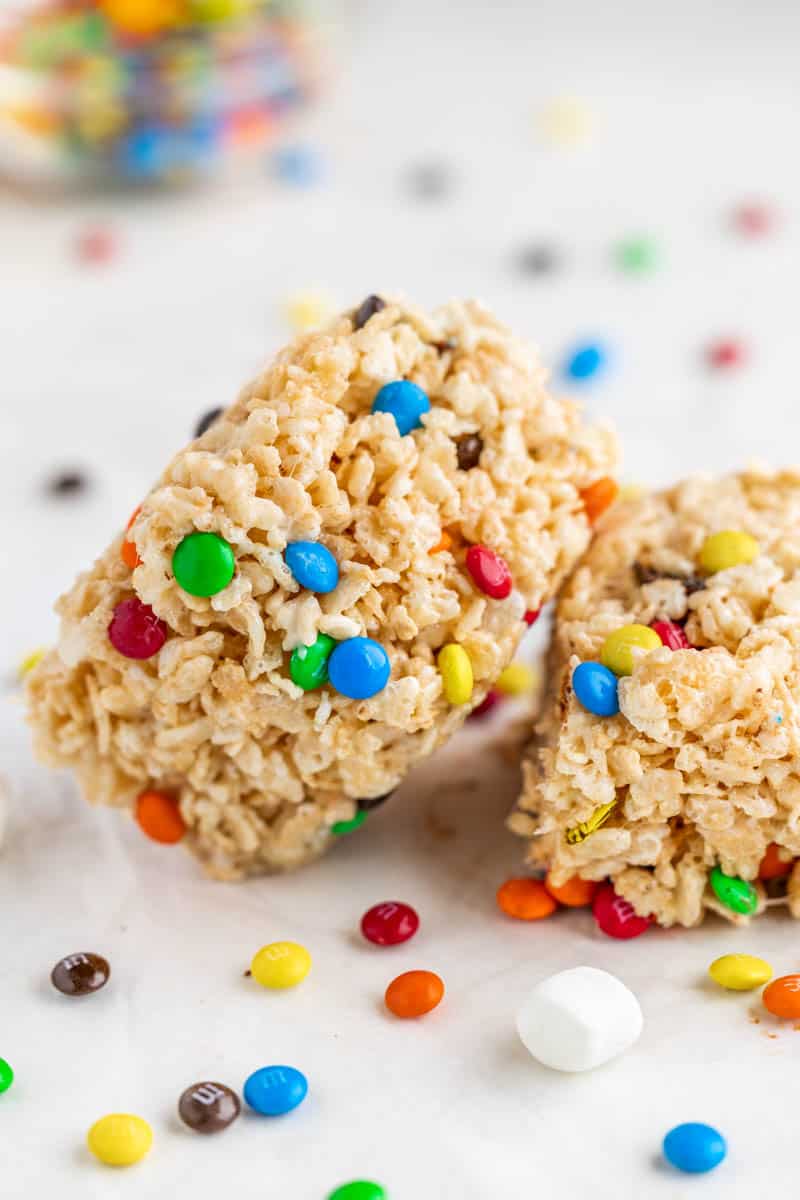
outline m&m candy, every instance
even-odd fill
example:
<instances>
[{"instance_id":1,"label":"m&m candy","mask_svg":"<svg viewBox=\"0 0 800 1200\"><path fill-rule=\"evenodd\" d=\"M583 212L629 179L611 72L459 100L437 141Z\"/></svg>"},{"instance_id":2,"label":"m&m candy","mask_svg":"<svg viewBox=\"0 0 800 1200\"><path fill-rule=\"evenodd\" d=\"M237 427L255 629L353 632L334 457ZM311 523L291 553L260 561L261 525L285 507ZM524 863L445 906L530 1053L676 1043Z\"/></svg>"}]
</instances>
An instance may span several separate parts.
<instances>
[{"instance_id":1,"label":"m&m candy","mask_svg":"<svg viewBox=\"0 0 800 1200\"><path fill-rule=\"evenodd\" d=\"M690 649L691 645L682 626L673 621L665 620L658 620L651 623L650 627L657 635L663 645L673 650Z\"/></svg>"},{"instance_id":2,"label":"m&m candy","mask_svg":"<svg viewBox=\"0 0 800 1200\"><path fill-rule=\"evenodd\" d=\"M594 524L619 495L619 487L615 480L609 477L602 477L580 492L580 496L583 503L587 518L590 524Z\"/></svg>"},{"instance_id":3,"label":"m&m candy","mask_svg":"<svg viewBox=\"0 0 800 1200\"><path fill-rule=\"evenodd\" d=\"M180 841L186 833L186 826L181 815L177 799L166 793L150 789L143 792L138 796L135 807L135 818L143 833L152 840L164 844L174 844Z\"/></svg>"},{"instance_id":4,"label":"m&m candy","mask_svg":"<svg viewBox=\"0 0 800 1200\"><path fill-rule=\"evenodd\" d=\"M383 647L371 638L355 637L336 644L328 660L328 675L330 683L338 692L352 699L366 699L383 690L389 679L391 667L388 655Z\"/></svg>"},{"instance_id":5,"label":"m&m candy","mask_svg":"<svg viewBox=\"0 0 800 1200\"><path fill-rule=\"evenodd\" d=\"M383 805L394 793L395 788L393 790L374 797L367 797L359 798L356 803L359 811L366 813L371 811Z\"/></svg>"},{"instance_id":6,"label":"m&m candy","mask_svg":"<svg viewBox=\"0 0 800 1200\"><path fill-rule=\"evenodd\" d=\"M388 412L394 417L399 433L404 436L422 425L421 416L430 410L430 402L428 396L418 385L408 380L399 380L384 385L379 391L372 404L372 413Z\"/></svg>"},{"instance_id":7,"label":"m&m candy","mask_svg":"<svg viewBox=\"0 0 800 1200\"><path fill-rule=\"evenodd\" d=\"M549 916L556 911L557 903L542 881L532 878L523 877L506 880L498 889L496 895L497 904L506 915L519 920L538 920Z\"/></svg>"},{"instance_id":8,"label":"m&m candy","mask_svg":"<svg viewBox=\"0 0 800 1200\"><path fill-rule=\"evenodd\" d=\"M292 651L289 667L290 676L293 682L306 691L315 690L328 682L328 661L336 643L334 639L320 632L311 646L298 646Z\"/></svg>"},{"instance_id":9,"label":"m&m candy","mask_svg":"<svg viewBox=\"0 0 800 1200\"><path fill-rule=\"evenodd\" d=\"M536 671L526 663L515 661L503 670L497 680L497 690L506 696L515 697L526 695L533 691L536 685L538 676Z\"/></svg>"},{"instance_id":10,"label":"m&m candy","mask_svg":"<svg viewBox=\"0 0 800 1200\"><path fill-rule=\"evenodd\" d=\"M12 1068L8 1062L4 1059L0 1058L0 1094L4 1093L12 1086L14 1078L14 1073Z\"/></svg>"},{"instance_id":11,"label":"m&m candy","mask_svg":"<svg viewBox=\"0 0 800 1200\"><path fill-rule=\"evenodd\" d=\"M471 712L469 716L470 720L482 718L492 711L496 706L502 702L504 698L501 692L497 689L490 689L486 694L484 698Z\"/></svg>"},{"instance_id":12,"label":"m&m candy","mask_svg":"<svg viewBox=\"0 0 800 1200\"><path fill-rule=\"evenodd\" d=\"M351 819L336 821L331 826L331 833L336 836L346 835L355 831L363 825L367 818L367 810L359 809Z\"/></svg>"},{"instance_id":13,"label":"m&m candy","mask_svg":"<svg viewBox=\"0 0 800 1200\"><path fill-rule=\"evenodd\" d=\"M621 940L628 940L645 933L651 925L651 917L639 917L630 903L622 897L616 894L612 885L608 884L601 887L595 896L592 904L593 916L600 930L609 936Z\"/></svg>"},{"instance_id":14,"label":"m&m candy","mask_svg":"<svg viewBox=\"0 0 800 1200\"><path fill-rule=\"evenodd\" d=\"M482 592L494 599L506 599L512 590L512 578L508 567L504 559L484 545L472 545L465 556L467 569L475 584Z\"/></svg>"},{"instance_id":15,"label":"m&m candy","mask_svg":"<svg viewBox=\"0 0 800 1200\"><path fill-rule=\"evenodd\" d=\"M223 407L215 407L208 411L200 418L195 427L194 434L194 438L199 438L214 424L224 411Z\"/></svg>"},{"instance_id":16,"label":"m&m candy","mask_svg":"<svg viewBox=\"0 0 800 1200\"><path fill-rule=\"evenodd\" d=\"M397 945L407 941L416 933L419 927L419 917L415 910L407 904L396 901L386 901L372 907L363 916L361 922L361 932L368 941L381 946Z\"/></svg>"},{"instance_id":17,"label":"m&m candy","mask_svg":"<svg viewBox=\"0 0 800 1200\"><path fill-rule=\"evenodd\" d=\"M663 1154L667 1161L679 1170L689 1173L704 1173L711 1170L720 1164L726 1156L727 1148L725 1140L719 1132L712 1127L701 1123L686 1123L675 1127L663 1138Z\"/></svg>"},{"instance_id":18,"label":"m&m candy","mask_svg":"<svg viewBox=\"0 0 800 1200\"><path fill-rule=\"evenodd\" d=\"M769 1012L781 1018L796 1020L800 1020L800 974L790 974L776 979L766 987L762 995L762 1002Z\"/></svg>"},{"instance_id":19,"label":"m&m candy","mask_svg":"<svg viewBox=\"0 0 800 1200\"><path fill-rule=\"evenodd\" d=\"M785 851L775 843L770 843L759 867L758 878L763 881L784 877L790 873L793 861L791 857L784 857Z\"/></svg>"},{"instance_id":20,"label":"m&m candy","mask_svg":"<svg viewBox=\"0 0 800 1200\"><path fill-rule=\"evenodd\" d=\"M585 907L591 904L599 886L596 882L582 879L578 876L573 876L561 885L555 885L551 880L549 872L544 882L545 886L550 895L559 903L567 907Z\"/></svg>"},{"instance_id":21,"label":"m&m candy","mask_svg":"<svg viewBox=\"0 0 800 1200\"><path fill-rule=\"evenodd\" d=\"M223 590L232 580L235 570L235 558L233 550L229 543L215 533L195 531L182 539L172 555L172 568L176 581L183 590L193 596L209 597Z\"/></svg>"},{"instance_id":22,"label":"m&m candy","mask_svg":"<svg viewBox=\"0 0 800 1200\"><path fill-rule=\"evenodd\" d=\"M311 956L305 947L293 942L283 941L265 945L253 957L250 968L252 977L263 987L271 989L284 989L296 986L308 975L312 964Z\"/></svg>"},{"instance_id":23,"label":"m&m candy","mask_svg":"<svg viewBox=\"0 0 800 1200\"><path fill-rule=\"evenodd\" d=\"M181 1094L178 1104L178 1112L181 1119L187 1126L196 1132L206 1135L217 1133L227 1128L240 1114L240 1101L235 1092L224 1084L211 1081L202 1081L192 1085Z\"/></svg>"},{"instance_id":24,"label":"m&m candy","mask_svg":"<svg viewBox=\"0 0 800 1200\"><path fill-rule=\"evenodd\" d=\"M482 437L477 433L466 433L455 438L457 461L459 469L464 471L470 470L479 464L480 458L484 445Z\"/></svg>"},{"instance_id":25,"label":"m&m candy","mask_svg":"<svg viewBox=\"0 0 800 1200\"><path fill-rule=\"evenodd\" d=\"M136 597L119 602L116 606L108 630L109 640L116 650L127 658L143 660L153 657L161 649L167 638L167 625L157 617L150 606L143 603Z\"/></svg>"},{"instance_id":26,"label":"m&m candy","mask_svg":"<svg viewBox=\"0 0 800 1200\"><path fill-rule=\"evenodd\" d=\"M245 1082L243 1090L244 1099L253 1110L265 1116L280 1116L296 1108L306 1097L308 1089L307 1079L300 1071L293 1067L282 1065L273 1065L260 1068L251 1074Z\"/></svg>"},{"instance_id":27,"label":"m&m candy","mask_svg":"<svg viewBox=\"0 0 800 1200\"><path fill-rule=\"evenodd\" d=\"M50 976L53 986L61 993L68 996L83 996L91 994L101 989L107 983L110 976L109 962L99 954L79 952L61 959L54 967Z\"/></svg>"},{"instance_id":28,"label":"m&m candy","mask_svg":"<svg viewBox=\"0 0 800 1200\"><path fill-rule=\"evenodd\" d=\"M437 664L442 680L443 692L449 703L455 706L465 704L471 699L473 688L473 674L471 661L465 649L457 643L449 643L440 650L437 656Z\"/></svg>"},{"instance_id":29,"label":"m&m candy","mask_svg":"<svg viewBox=\"0 0 800 1200\"><path fill-rule=\"evenodd\" d=\"M338 564L332 553L321 543L306 541L298 541L289 544L285 551L285 560L294 578L300 586L318 594L327 594L336 588L339 578Z\"/></svg>"},{"instance_id":30,"label":"m&m candy","mask_svg":"<svg viewBox=\"0 0 800 1200\"><path fill-rule=\"evenodd\" d=\"M760 552L759 544L755 538L743 531L725 530L709 536L702 545L699 556L699 564L707 573L716 573L740 565L746 565L752 562Z\"/></svg>"},{"instance_id":31,"label":"m&m candy","mask_svg":"<svg viewBox=\"0 0 800 1200\"><path fill-rule=\"evenodd\" d=\"M638 650L645 653L660 647L662 643L658 633L649 627L639 624L628 624L617 629L606 638L601 649L601 663L619 676L629 676L633 671L636 659L634 651Z\"/></svg>"},{"instance_id":32,"label":"m&m candy","mask_svg":"<svg viewBox=\"0 0 800 1200\"><path fill-rule=\"evenodd\" d=\"M375 315L386 307L386 302L379 296L375 294L371 294L364 300L355 312L353 319L354 330L360 330Z\"/></svg>"},{"instance_id":33,"label":"m&m candy","mask_svg":"<svg viewBox=\"0 0 800 1200\"><path fill-rule=\"evenodd\" d=\"M120 555L124 563L131 571L140 565L142 561L138 553L137 548L134 542L126 537L123 541L120 548ZM126 533L128 532L135 521L141 510L141 506L138 506L131 515L126 526Z\"/></svg>"},{"instance_id":34,"label":"m&m candy","mask_svg":"<svg viewBox=\"0 0 800 1200\"><path fill-rule=\"evenodd\" d=\"M392 1014L403 1019L420 1017L431 1011L440 1003L444 993L444 983L437 974L424 970L413 970L404 973L394 979L385 991L385 1004Z\"/></svg>"},{"instance_id":35,"label":"m&m candy","mask_svg":"<svg viewBox=\"0 0 800 1200\"><path fill-rule=\"evenodd\" d=\"M371 1181L360 1180L344 1184L337 1188L327 1196L326 1200L387 1200L387 1194L384 1188L380 1185Z\"/></svg>"},{"instance_id":36,"label":"m&m candy","mask_svg":"<svg viewBox=\"0 0 800 1200\"><path fill-rule=\"evenodd\" d=\"M747 349L742 341L734 338L723 338L713 342L707 347L706 356L708 364L716 369L730 369L742 365L747 357Z\"/></svg>"},{"instance_id":37,"label":"m&m candy","mask_svg":"<svg viewBox=\"0 0 800 1200\"><path fill-rule=\"evenodd\" d=\"M709 966L709 974L712 980L725 989L739 991L751 990L768 982L772 975L772 968L764 959L745 954L738 953L720 956Z\"/></svg>"},{"instance_id":38,"label":"m&m candy","mask_svg":"<svg viewBox=\"0 0 800 1200\"><path fill-rule=\"evenodd\" d=\"M588 380L599 374L605 366L607 361L607 353L602 345L594 343L589 343L576 347L569 355L565 364L564 371L567 377L573 381L580 382Z\"/></svg>"},{"instance_id":39,"label":"m&m candy","mask_svg":"<svg viewBox=\"0 0 800 1200\"><path fill-rule=\"evenodd\" d=\"M537 621L541 611L541 609L537 609L533 610L526 610L523 618L526 624L530 627Z\"/></svg>"},{"instance_id":40,"label":"m&m candy","mask_svg":"<svg viewBox=\"0 0 800 1200\"><path fill-rule=\"evenodd\" d=\"M720 903L734 912L745 915L753 914L758 906L758 893L752 884L738 877L726 875L719 867L713 867L709 879L711 887Z\"/></svg>"},{"instance_id":41,"label":"m&m candy","mask_svg":"<svg viewBox=\"0 0 800 1200\"><path fill-rule=\"evenodd\" d=\"M101 1118L92 1125L87 1136L89 1150L103 1163L113 1166L128 1166L139 1162L150 1150L153 1139L152 1129L144 1119L132 1114L110 1114Z\"/></svg>"},{"instance_id":42,"label":"m&m candy","mask_svg":"<svg viewBox=\"0 0 800 1200\"><path fill-rule=\"evenodd\" d=\"M578 701L587 711L599 716L613 716L619 712L618 683L616 675L606 666L598 662L589 661L578 664L572 675L573 690Z\"/></svg>"}]
</instances>

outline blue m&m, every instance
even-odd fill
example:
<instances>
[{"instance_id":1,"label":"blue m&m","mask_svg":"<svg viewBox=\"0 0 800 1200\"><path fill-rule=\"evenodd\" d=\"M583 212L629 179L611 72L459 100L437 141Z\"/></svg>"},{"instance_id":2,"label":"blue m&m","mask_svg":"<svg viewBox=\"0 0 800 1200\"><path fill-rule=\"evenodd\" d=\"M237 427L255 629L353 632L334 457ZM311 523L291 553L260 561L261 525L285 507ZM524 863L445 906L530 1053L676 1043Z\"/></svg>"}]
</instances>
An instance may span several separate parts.
<instances>
[{"instance_id":1,"label":"blue m&m","mask_svg":"<svg viewBox=\"0 0 800 1200\"><path fill-rule=\"evenodd\" d=\"M255 1111L266 1116L280 1116L296 1108L304 1099L308 1090L307 1078L296 1068L283 1065L273 1065L260 1068L251 1074L244 1083L243 1094L246 1102Z\"/></svg>"},{"instance_id":2,"label":"blue m&m","mask_svg":"<svg viewBox=\"0 0 800 1200\"><path fill-rule=\"evenodd\" d=\"M724 1137L714 1128L705 1124L692 1122L679 1125L672 1129L663 1139L663 1153L668 1162L679 1170L689 1173L704 1173L713 1169L723 1161L727 1152L727 1147Z\"/></svg>"},{"instance_id":3,"label":"blue m&m","mask_svg":"<svg viewBox=\"0 0 800 1200\"><path fill-rule=\"evenodd\" d=\"M294 578L300 586L316 593L325 594L334 590L338 583L339 577L338 565L332 553L322 543L307 541L296 541L287 545L284 558Z\"/></svg>"},{"instance_id":4,"label":"blue m&m","mask_svg":"<svg viewBox=\"0 0 800 1200\"><path fill-rule=\"evenodd\" d=\"M366 699L381 691L388 682L391 668L389 658L384 647L372 639L364 637L355 637L339 643L328 658L328 677L331 684L338 692L352 699Z\"/></svg>"},{"instance_id":5,"label":"blue m&m","mask_svg":"<svg viewBox=\"0 0 800 1200\"><path fill-rule=\"evenodd\" d=\"M588 343L575 348L568 357L564 369L566 376L570 379L576 381L588 380L598 374L605 367L607 360L607 355L603 346L595 343Z\"/></svg>"},{"instance_id":6,"label":"blue m&m","mask_svg":"<svg viewBox=\"0 0 800 1200\"><path fill-rule=\"evenodd\" d=\"M613 716L619 712L618 689L618 681L616 676L609 668L598 662L588 661L578 665L572 674L572 685L576 697L583 707L593 714L600 716Z\"/></svg>"},{"instance_id":7,"label":"blue m&m","mask_svg":"<svg viewBox=\"0 0 800 1200\"><path fill-rule=\"evenodd\" d=\"M393 414L399 433L404 436L414 429L421 427L421 416L430 410L430 402L426 393L416 384L408 380L398 380L384 385L379 391L373 402L372 412L387 412Z\"/></svg>"}]
</instances>

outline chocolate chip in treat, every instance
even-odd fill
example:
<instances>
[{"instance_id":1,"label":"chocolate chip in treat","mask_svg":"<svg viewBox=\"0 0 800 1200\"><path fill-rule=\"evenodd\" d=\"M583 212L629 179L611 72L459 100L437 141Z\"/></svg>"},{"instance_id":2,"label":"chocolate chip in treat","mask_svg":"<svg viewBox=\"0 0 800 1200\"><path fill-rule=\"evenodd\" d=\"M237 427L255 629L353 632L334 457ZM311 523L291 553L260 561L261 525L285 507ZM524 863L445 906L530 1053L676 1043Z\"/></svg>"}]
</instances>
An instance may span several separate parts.
<instances>
[{"instance_id":1,"label":"chocolate chip in treat","mask_svg":"<svg viewBox=\"0 0 800 1200\"><path fill-rule=\"evenodd\" d=\"M217 407L206 412L196 425L193 437L198 438L204 434L215 422L224 411L222 407Z\"/></svg>"},{"instance_id":2,"label":"chocolate chip in treat","mask_svg":"<svg viewBox=\"0 0 800 1200\"><path fill-rule=\"evenodd\" d=\"M370 294L362 303L356 311L353 319L354 325L354 330L359 330L377 313L386 307L386 303L382 298L374 294Z\"/></svg>"},{"instance_id":3,"label":"chocolate chip in treat","mask_svg":"<svg viewBox=\"0 0 800 1200\"><path fill-rule=\"evenodd\" d=\"M560 260L558 252L552 246L545 244L535 244L524 247L517 255L516 261L519 269L523 274L538 275L550 274L558 268Z\"/></svg>"},{"instance_id":4,"label":"chocolate chip in treat","mask_svg":"<svg viewBox=\"0 0 800 1200\"><path fill-rule=\"evenodd\" d=\"M663 579L680 581L688 595L706 588L706 581L701 577L695 575L685 576L678 573L659 570L636 561L633 568L637 583L641 586Z\"/></svg>"},{"instance_id":5,"label":"chocolate chip in treat","mask_svg":"<svg viewBox=\"0 0 800 1200\"><path fill-rule=\"evenodd\" d=\"M366 812L374 810L385 803L394 793L394 788L391 792L375 797L357 799L357 807L360 812Z\"/></svg>"},{"instance_id":6,"label":"chocolate chip in treat","mask_svg":"<svg viewBox=\"0 0 800 1200\"><path fill-rule=\"evenodd\" d=\"M47 485L48 492L53 496L68 497L76 495L87 490L89 483L88 477L79 470L68 469L59 472L52 476Z\"/></svg>"},{"instance_id":7,"label":"chocolate chip in treat","mask_svg":"<svg viewBox=\"0 0 800 1200\"><path fill-rule=\"evenodd\" d=\"M227 1128L239 1115L241 1106L238 1096L227 1086L217 1082L203 1081L192 1085L181 1094L178 1104L178 1112L181 1119L190 1129L202 1134L214 1134Z\"/></svg>"},{"instance_id":8,"label":"chocolate chip in treat","mask_svg":"<svg viewBox=\"0 0 800 1200\"><path fill-rule=\"evenodd\" d=\"M409 189L419 198L425 200L434 200L441 199L451 189L452 181L452 175L448 167L444 163L430 162L417 164L408 175Z\"/></svg>"},{"instance_id":9,"label":"chocolate chip in treat","mask_svg":"<svg viewBox=\"0 0 800 1200\"><path fill-rule=\"evenodd\" d=\"M51 973L51 982L58 991L67 996L82 996L91 994L102 988L108 981L110 974L109 964L105 958L94 953L78 952L62 959L56 964Z\"/></svg>"},{"instance_id":10,"label":"chocolate chip in treat","mask_svg":"<svg viewBox=\"0 0 800 1200\"><path fill-rule=\"evenodd\" d=\"M439 354L443 354L447 352L451 352L458 348L457 338L449 337L440 341L434 342L432 344Z\"/></svg>"},{"instance_id":11,"label":"chocolate chip in treat","mask_svg":"<svg viewBox=\"0 0 800 1200\"><path fill-rule=\"evenodd\" d=\"M456 447L458 466L461 470L469 470L478 465L484 444L480 435L476 433L467 433L454 439Z\"/></svg>"}]
</instances>

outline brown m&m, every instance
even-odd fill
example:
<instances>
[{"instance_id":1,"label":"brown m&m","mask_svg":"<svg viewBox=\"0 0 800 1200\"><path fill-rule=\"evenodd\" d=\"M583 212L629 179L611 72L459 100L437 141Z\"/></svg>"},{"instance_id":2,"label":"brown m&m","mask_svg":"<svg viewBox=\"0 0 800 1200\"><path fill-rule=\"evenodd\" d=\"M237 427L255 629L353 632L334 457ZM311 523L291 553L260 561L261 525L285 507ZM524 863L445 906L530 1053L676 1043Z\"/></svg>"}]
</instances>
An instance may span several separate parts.
<instances>
[{"instance_id":1,"label":"brown m&m","mask_svg":"<svg viewBox=\"0 0 800 1200\"><path fill-rule=\"evenodd\" d=\"M236 1092L219 1082L204 1081L193 1084L181 1094L178 1104L178 1112L181 1119L190 1129L202 1134L212 1134L225 1130L240 1114L240 1102Z\"/></svg>"},{"instance_id":2,"label":"brown m&m","mask_svg":"<svg viewBox=\"0 0 800 1200\"><path fill-rule=\"evenodd\" d=\"M110 967L108 961L99 954L79 952L68 956L57 962L51 973L51 981L56 989L64 995L73 996L83 996L96 992L106 984L110 975Z\"/></svg>"},{"instance_id":3,"label":"brown m&m","mask_svg":"<svg viewBox=\"0 0 800 1200\"><path fill-rule=\"evenodd\" d=\"M483 448L483 441L479 433L466 433L454 439L456 447L458 466L461 470L469 470L478 465Z\"/></svg>"}]
</instances>

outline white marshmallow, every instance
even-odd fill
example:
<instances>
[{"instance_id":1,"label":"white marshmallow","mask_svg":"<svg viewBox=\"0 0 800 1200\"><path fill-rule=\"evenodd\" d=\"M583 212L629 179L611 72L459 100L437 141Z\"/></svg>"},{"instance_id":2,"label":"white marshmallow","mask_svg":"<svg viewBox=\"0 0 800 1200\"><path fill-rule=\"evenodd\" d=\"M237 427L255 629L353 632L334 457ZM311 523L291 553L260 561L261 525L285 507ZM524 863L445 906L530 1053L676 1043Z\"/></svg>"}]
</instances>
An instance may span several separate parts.
<instances>
[{"instance_id":1,"label":"white marshmallow","mask_svg":"<svg viewBox=\"0 0 800 1200\"><path fill-rule=\"evenodd\" d=\"M516 1023L520 1038L530 1053L543 1064L555 1070L577 1072L593 1069L622 1053L637 1041L643 1026L642 1010L636 997L618 978L602 970L587 966L580 966L552 975L535 986L519 1010Z\"/></svg>"}]
</instances>

